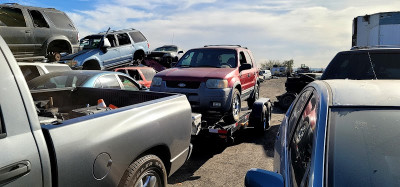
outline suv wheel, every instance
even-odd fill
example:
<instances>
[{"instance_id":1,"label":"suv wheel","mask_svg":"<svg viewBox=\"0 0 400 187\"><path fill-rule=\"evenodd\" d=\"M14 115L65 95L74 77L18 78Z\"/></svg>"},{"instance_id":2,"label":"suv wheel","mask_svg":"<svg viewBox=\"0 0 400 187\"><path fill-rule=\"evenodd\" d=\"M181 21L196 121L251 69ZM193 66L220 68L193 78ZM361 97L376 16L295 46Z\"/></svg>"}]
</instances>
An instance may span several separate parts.
<instances>
[{"instance_id":1,"label":"suv wheel","mask_svg":"<svg viewBox=\"0 0 400 187\"><path fill-rule=\"evenodd\" d=\"M248 107L251 108L252 108L254 103L259 97L259 85L257 84L255 85L254 94L253 92L252 97L250 97L247 101Z\"/></svg>"},{"instance_id":2,"label":"suv wheel","mask_svg":"<svg viewBox=\"0 0 400 187\"><path fill-rule=\"evenodd\" d=\"M138 66L138 65L142 64L142 63L144 59L144 55L143 55L139 53L135 53L133 60L133 64L134 66Z\"/></svg>"},{"instance_id":3,"label":"suv wheel","mask_svg":"<svg viewBox=\"0 0 400 187\"><path fill-rule=\"evenodd\" d=\"M233 123L239 121L239 118L241 110L241 105L240 92L236 89L234 89L232 96L231 106L227 116L224 117L224 121L227 123Z\"/></svg>"}]
</instances>

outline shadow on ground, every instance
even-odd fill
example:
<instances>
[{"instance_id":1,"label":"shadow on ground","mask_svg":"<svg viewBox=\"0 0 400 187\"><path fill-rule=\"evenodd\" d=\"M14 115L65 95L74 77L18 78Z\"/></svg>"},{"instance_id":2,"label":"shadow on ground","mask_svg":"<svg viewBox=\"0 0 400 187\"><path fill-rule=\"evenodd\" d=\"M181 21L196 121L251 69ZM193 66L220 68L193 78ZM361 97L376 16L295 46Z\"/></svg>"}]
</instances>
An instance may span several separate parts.
<instances>
[{"instance_id":1,"label":"shadow on ground","mask_svg":"<svg viewBox=\"0 0 400 187\"><path fill-rule=\"evenodd\" d=\"M194 176L193 174L205 163L215 155L223 152L228 144L220 140L212 139L199 138L192 141L193 147L194 147L193 152L189 160L176 172L172 176L168 178L168 184L172 185L181 183L186 181L197 180L201 178L201 176ZM268 131L263 134L258 134L252 129L247 129L239 131L235 136L233 146L241 143L252 143L263 146L265 152L268 157L274 157L274 145L276 137L280 124L280 122L271 126ZM283 114L286 112L274 106L272 113L272 115L277 114Z\"/></svg>"}]
</instances>

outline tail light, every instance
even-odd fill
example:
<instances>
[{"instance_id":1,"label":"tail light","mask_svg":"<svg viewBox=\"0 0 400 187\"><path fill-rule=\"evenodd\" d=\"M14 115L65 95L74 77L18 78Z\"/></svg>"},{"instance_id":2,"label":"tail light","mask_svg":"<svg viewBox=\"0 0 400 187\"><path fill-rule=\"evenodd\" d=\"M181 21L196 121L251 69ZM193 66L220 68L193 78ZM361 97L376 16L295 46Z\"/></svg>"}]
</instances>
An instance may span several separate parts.
<instances>
[{"instance_id":1,"label":"tail light","mask_svg":"<svg viewBox=\"0 0 400 187\"><path fill-rule=\"evenodd\" d=\"M147 42L148 48L150 48L149 42L148 44Z\"/></svg>"}]
</instances>

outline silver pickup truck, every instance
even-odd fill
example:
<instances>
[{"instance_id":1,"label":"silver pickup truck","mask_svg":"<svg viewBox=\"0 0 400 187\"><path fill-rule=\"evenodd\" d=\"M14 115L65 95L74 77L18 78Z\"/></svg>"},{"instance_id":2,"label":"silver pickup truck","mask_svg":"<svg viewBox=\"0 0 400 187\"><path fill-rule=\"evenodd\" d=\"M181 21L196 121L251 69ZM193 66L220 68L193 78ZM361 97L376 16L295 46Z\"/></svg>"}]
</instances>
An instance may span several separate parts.
<instances>
[{"instance_id":1,"label":"silver pickup truck","mask_svg":"<svg viewBox=\"0 0 400 187\"><path fill-rule=\"evenodd\" d=\"M30 92L23 76L11 52L2 38L0 37L0 146L0 186L6 185L13 186L166 186L168 176L175 172L189 158L192 148L190 143L191 131L191 109L189 103L184 95L163 93L83 88L56 90L45 90ZM99 98L119 108L80 116L77 111L83 111L96 106ZM49 121L49 115L43 115L42 109L48 110L47 114L56 113L54 119Z\"/></svg>"}]
</instances>

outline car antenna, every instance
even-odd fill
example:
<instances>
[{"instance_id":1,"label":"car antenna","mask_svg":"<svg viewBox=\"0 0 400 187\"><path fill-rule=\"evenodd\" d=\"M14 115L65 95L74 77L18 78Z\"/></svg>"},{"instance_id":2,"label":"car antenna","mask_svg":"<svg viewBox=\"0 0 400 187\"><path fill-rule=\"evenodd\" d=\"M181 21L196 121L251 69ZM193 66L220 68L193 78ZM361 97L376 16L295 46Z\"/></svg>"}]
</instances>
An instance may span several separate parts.
<instances>
[{"instance_id":1,"label":"car antenna","mask_svg":"<svg viewBox=\"0 0 400 187\"><path fill-rule=\"evenodd\" d=\"M107 35L110 30L110 26L106 32Z\"/></svg>"}]
</instances>

